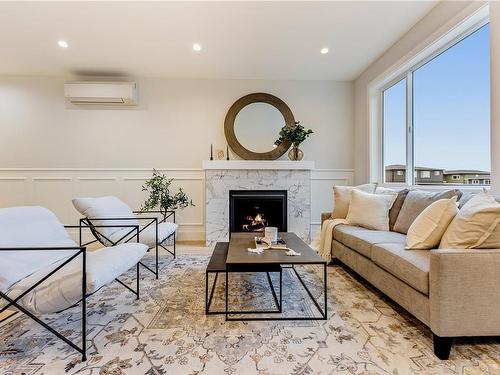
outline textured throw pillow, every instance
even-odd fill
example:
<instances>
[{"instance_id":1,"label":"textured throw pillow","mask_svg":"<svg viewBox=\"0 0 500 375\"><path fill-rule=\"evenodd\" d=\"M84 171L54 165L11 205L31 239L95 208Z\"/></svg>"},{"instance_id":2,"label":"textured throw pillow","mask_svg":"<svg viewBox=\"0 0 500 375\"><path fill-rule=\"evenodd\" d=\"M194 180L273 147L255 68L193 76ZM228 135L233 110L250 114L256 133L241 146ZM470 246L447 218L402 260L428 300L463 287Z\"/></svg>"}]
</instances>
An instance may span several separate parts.
<instances>
[{"instance_id":1,"label":"textured throw pillow","mask_svg":"<svg viewBox=\"0 0 500 375\"><path fill-rule=\"evenodd\" d=\"M393 230L400 233L407 234L409 228L420 213L427 207L434 202L441 199L449 199L456 195L458 201L462 193L457 189L452 190L441 192L430 192L418 190L411 190L407 195L405 199L395 223Z\"/></svg>"},{"instance_id":2,"label":"textured throw pillow","mask_svg":"<svg viewBox=\"0 0 500 375\"><path fill-rule=\"evenodd\" d=\"M496 249L500 248L500 203L496 202L494 197L489 192L481 192L467 202L460 210L448 227L441 240L440 248L460 249L473 248L491 248Z\"/></svg>"},{"instance_id":3,"label":"textured throw pillow","mask_svg":"<svg viewBox=\"0 0 500 375\"><path fill-rule=\"evenodd\" d=\"M375 194L367 193L353 188L351 195L351 200L346 220L350 225L357 225L369 229L387 231L389 230L389 211L398 195L395 193Z\"/></svg>"},{"instance_id":4,"label":"textured throw pillow","mask_svg":"<svg viewBox=\"0 0 500 375\"><path fill-rule=\"evenodd\" d=\"M442 199L435 202L423 210L411 225L408 231L406 239L406 249L424 250L437 248L443 235L451 222L458 212L457 203L457 196L450 199Z\"/></svg>"},{"instance_id":5,"label":"textured throw pillow","mask_svg":"<svg viewBox=\"0 0 500 375\"><path fill-rule=\"evenodd\" d=\"M371 193L375 191L377 184L375 183L368 183L370 184L359 185L354 187L352 186L337 186L337 185L333 187L334 193L334 206L332 214L332 219L345 219L348 213L352 190L355 189Z\"/></svg>"}]
</instances>

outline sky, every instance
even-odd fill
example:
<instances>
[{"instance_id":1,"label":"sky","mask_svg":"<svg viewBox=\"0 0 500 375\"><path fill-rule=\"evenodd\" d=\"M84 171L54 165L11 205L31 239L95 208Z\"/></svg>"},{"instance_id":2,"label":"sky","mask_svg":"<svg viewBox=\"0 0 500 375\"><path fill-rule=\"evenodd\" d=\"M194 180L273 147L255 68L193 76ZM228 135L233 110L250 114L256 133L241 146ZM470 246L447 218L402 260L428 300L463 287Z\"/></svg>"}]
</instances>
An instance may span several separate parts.
<instances>
[{"instance_id":1,"label":"sky","mask_svg":"<svg viewBox=\"0 0 500 375\"><path fill-rule=\"evenodd\" d=\"M414 142L415 166L432 167L444 169L472 169L490 171L490 83L489 26L486 25L414 72L413 77L414 119ZM384 165L397 164L406 164L405 124L406 120L406 84L404 79L384 92Z\"/></svg>"}]
</instances>

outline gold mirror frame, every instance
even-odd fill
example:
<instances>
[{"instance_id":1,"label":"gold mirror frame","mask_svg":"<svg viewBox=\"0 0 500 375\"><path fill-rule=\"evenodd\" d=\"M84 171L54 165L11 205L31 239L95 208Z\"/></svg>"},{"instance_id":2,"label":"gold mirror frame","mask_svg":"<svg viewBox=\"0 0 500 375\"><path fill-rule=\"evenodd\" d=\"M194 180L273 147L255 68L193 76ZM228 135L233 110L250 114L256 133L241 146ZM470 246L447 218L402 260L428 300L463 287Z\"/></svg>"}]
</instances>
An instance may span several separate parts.
<instances>
[{"instance_id":1,"label":"gold mirror frame","mask_svg":"<svg viewBox=\"0 0 500 375\"><path fill-rule=\"evenodd\" d=\"M277 97L266 93L254 93L242 97L235 102L229 109L226 115L224 125L225 136L229 146L238 156L246 160L275 160L282 156L291 147L291 142L285 141L271 151L260 153L249 150L242 145L238 140L235 134L234 128L234 124L236 117L241 110L248 105L254 103L267 103L279 110L284 118L286 125L293 125L295 120L292 112L286 103Z\"/></svg>"}]
</instances>

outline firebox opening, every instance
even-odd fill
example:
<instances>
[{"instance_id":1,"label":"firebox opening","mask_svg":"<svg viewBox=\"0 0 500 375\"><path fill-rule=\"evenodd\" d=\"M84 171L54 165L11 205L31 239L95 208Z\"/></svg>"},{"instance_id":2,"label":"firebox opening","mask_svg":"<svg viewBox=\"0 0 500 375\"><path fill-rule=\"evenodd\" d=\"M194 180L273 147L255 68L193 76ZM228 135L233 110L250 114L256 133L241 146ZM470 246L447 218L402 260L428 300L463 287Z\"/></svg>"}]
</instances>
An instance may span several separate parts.
<instances>
[{"instance_id":1,"label":"firebox opening","mask_svg":"<svg viewBox=\"0 0 500 375\"><path fill-rule=\"evenodd\" d=\"M287 231L287 191L261 190L237 190L235 191L230 191L230 232L263 232L265 227L270 226L278 227L279 231Z\"/></svg>"}]
</instances>

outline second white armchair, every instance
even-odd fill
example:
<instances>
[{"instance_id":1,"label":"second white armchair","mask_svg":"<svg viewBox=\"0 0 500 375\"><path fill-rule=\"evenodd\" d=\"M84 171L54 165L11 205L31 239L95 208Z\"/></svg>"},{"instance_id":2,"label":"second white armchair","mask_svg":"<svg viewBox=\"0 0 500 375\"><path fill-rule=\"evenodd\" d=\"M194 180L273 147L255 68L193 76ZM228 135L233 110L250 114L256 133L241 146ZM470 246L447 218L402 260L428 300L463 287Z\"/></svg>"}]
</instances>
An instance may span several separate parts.
<instances>
[{"instance_id":1,"label":"second white armchair","mask_svg":"<svg viewBox=\"0 0 500 375\"><path fill-rule=\"evenodd\" d=\"M104 196L106 197L88 198L76 198L72 200L74 207L85 217L80 220L80 226L89 228L96 239L90 243L97 241L106 246L114 246L121 243L136 242L138 238L131 229L131 225L139 225L139 242L148 246L149 249L155 248L155 270L142 263L141 264L153 273L158 279L159 273L159 246L175 257L176 249L176 233L178 226L175 222L175 212L169 212L166 217L162 218L155 216L158 212L154 211L141 212L132 210L129 206L118 198L113 196ZM170 240L173 243L172 250L168 248ZM171 217L173 221L166 221Z\"/></svg>"}]
</instances>

